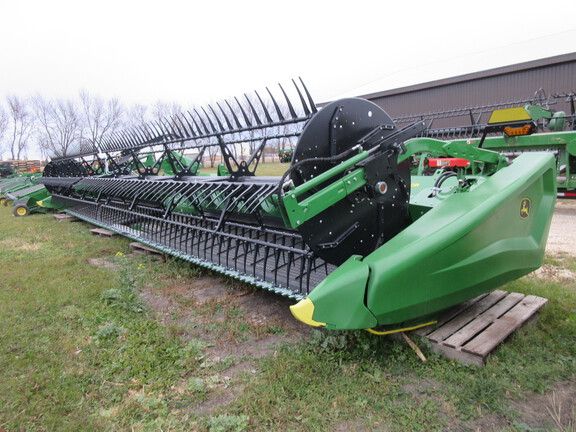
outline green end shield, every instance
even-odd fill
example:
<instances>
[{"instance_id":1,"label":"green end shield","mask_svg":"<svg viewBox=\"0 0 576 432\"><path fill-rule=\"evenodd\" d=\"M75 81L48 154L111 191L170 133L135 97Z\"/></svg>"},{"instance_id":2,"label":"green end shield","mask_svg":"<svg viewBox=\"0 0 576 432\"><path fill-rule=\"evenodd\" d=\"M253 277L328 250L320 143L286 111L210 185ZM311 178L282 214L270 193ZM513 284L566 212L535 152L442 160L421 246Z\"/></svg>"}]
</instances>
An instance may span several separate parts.
<instances>
[{"instance_id":1,"label":"green end shield","mask_svg":"<svg viewBox=\"0 0 576 432\"><path fill-rule=\"evenodd\" d=\"M365 294L370 272L369 267L362 261L362 257L356 255L351 257L326 278L306 299L291 307L291 311L296 318L309 325L318 326L324 326L329 329L363 329L377 326L377 320L364 304Z\"/></svg>"}]
</instances>

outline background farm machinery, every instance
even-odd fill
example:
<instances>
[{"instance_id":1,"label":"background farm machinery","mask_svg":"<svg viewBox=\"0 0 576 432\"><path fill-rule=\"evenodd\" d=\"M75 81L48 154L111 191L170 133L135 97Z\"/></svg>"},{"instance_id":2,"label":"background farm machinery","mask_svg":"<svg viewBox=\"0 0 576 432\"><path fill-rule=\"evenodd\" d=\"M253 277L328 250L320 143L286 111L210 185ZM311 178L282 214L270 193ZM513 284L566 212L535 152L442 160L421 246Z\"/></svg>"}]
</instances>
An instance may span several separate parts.
<instances>
[{"instance_id":1,"label":"background farm machinery","mask_svg":"<svg viewBox=\"0 0 576 432\"><path fill-rule=\"evenodd\" d=\"M2 205L13 208L14 215L19 216L23 216L29 214L31 210L36 209L38 200L44 199L50 195L46 188L42 185L35 182L41 175L35 172L33 173L15 175L10 178L0 181L0 205Z\"/></svg>"},{"instance_id":2,"label":"background farm machinery","mask_svg":"<svg viewBox=\"0 0 576 432\"><path fill-rule=\"evenodd\" d=\"M399 125L408 124L417 120L426 122L428 128L421 136L445 140L460 138L468 138L471 144L505 154L509 161L526 152L545 151L552 153L556 161L558 196L576 198L576 144L570 131L576 130L575 93L568 93L547 97L539 90L532 99L481 106L457 109L449 111L410 115L394 118ZM413 161L413 169L416 174L432 173L439 168L450 169L470 162L456 157L451 159L445 157L435 158L423 154ZM551 109L558 99L565 99L570 109L570 113ZM509 122L507 131L499 128L497 124ZM499 135L499 139L494 139L484 142L485 137ZM554 137L537 132L555 132Z\"/></svg>"},{"instance_id":3,"label":"background farm machinery","mask_svg":"<svg viewBox=\"0 0 576 432\"><path fill-rule=\"evenodd\" d=\"M536 123L522 112L498 112L476 136L471 133L440 139L424 120L396 124L381 108L363 99L345 99L331 103L318 110L302 81L289 89L279 88L280 98L267 89L268 103L257 93L244 103L228 101L109 136L99 146L89 145L52 160L40 181L51 194L50 202L75 216L191 262L294 299L293 314L307 324L335 329L367 328L394 331L431 322L444 309L531 272L541 265L556 194L556 152L524 152L513 160L494 149L503 144L523 147L535 142L550 146L562 143L571 155L576 132L535 133L539 127L524 127ZM283 149L289 141L294 150L290 166L282 178L254 176L265 145L274 144ZM412 162L420 155L439 159L452 158L469 162L423 175ZM204 154L216 148L224 161L216 176L200 175ZM237 159L237 147L249 142L254 151L247 160ZM526 135L515 135L505 128L525 128Z\"/></svg>"}]
</instances>

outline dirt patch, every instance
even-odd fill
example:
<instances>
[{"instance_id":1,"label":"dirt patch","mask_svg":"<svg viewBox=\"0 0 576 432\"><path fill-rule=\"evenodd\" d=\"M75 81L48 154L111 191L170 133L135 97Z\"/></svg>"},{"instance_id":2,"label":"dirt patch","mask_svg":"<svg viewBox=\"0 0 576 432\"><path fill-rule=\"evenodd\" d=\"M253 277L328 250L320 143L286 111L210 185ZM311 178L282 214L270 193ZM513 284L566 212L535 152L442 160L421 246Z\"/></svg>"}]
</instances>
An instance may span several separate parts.
<instances>
[{"instance_id":1,"label":"dirt patch","mask_svg":"<svg viewBox=\"0 0 576 432\"><path fill-rule=\"evenodd\" d=\"M262 290L246 286L234 287L230 282L219 277L201 277L193 280L168 281L163 288L149 287L142 290L141 294L146 303L155 311L162 324L182 324L188 336L208 339L212 346L207 349L210 355L223 358L229 355L244 356L258 358L273 352L274 346L281 342L295 340L310 334L311 328L295 320L288 308L295 302ZM224 335L218 338L204 332L199 328L217 324L224 324L229 321L238 322L250 326L250 340L231 340ZM232 319L228 314L233 314Z\"/></svg>"},{"instance_id":2,"label":"dirt patch","mask_svg":"<svg viewBox=\"0 0 576 432\"><path fill-rule=\"evenodd\" d=\"M497 432L505 430L510 424L504 417L493 414L487 414L489 415L484 415L470 423L462 425L456 426L451 426L448 430L459 432Z\"/></svg>"},{"instance_id":3,"label":"dirt patch","mask_svg":"<svg viewBox=\"0 0 576 432\"><path fill-rule=\"evenodd\" d=\"M418 380L411 381L401 386L402 390L408 393L412 396L418 398L428 395L432 394L442 388L442 384L430 378Z\"/></svg>"},{"instance_id":4,"label":"dirt patch","mask_svg":"<svg viewBox=\"0 0 576 432\"><path fill-rule=\"evenodd\" d=\"M572 280L576 278L576 274L569 270L564 268L552 265L544 264L540 268L528 275L528 277L533 278L547 279L553 281Z\"/></svg>"},{"instance_id":5,"label":"dirt patch","mask_svg":"<svg viewBox=\"0 0 576 432\"><path fill-rule=\"evenodd\" d=\"M115 269L119 269L121 266L117 264L109 261L104 258L89 258L88 261L89 264L98 267L108 268Z\"/></svg>"},{"instance_id":6,"label":"dirt patch","mask_svg":"<svg viewBox=\"0 0 576 432\"><path fill-rule=\"evenodd\" d=\"M353 420L347 420L339 423L334 427L334 432L388 432L389 428L384 425L376 425L373 427L369 426L366 420L362 419L355 419Z\"/></svg>"},{"instance_id":7,"label":"dirt patch","mask_svg":"<svg viewBox=\"0 0 576 432\"><path fill-rule=\"evenodd\" d=\"M576 427L576 382L557 382L552 384L550 390L543 394L533 393L526 394L526 399L519 401L512 402L512 408L517 414L522 423L534 429L569 431L574 431Z\"/></svg>"},{"instance_id":8,"label":"dirt patch","mask_svg":"<svg viewBox=\"0 0 576 432\"><path fill-rule=\"evenodd\" d=\"M204 364L220 369L219 377L235 385L216 386L211 390L206 401L196 407L199 413L210 413L218 408L230 404L242 390L242 385L235 379L242 373L256 373L255 360L275 353L280 343L295 341L310 336L311 328L295 320L289 311L289 307L294 301L273 294L266 291L244 285L235 284L222 277L205 276L190 280L179 279L165 280L161 287L147 287L141 291L142 298L154 311L159 322L163 325L177 327L180 337L189 340L196 339L206 343Z\"/></svg>"},{"instance_id":9,"label":"dirt patch","mask_svg":"<svg viewBox=\"0 0 576 432\"><path fill-rule=\"evenodd\" d=\"M230 404L236 397L240 393L241 389L235 388L229 388L225 389L218 389L211 393L207 401L203 403L196 406L196 411L199 413L210 413L214 411L218 408Z\"/></svg>"},{"instance_id":10,"label":"dirt patch","mask_svg":"<svg viewBox=\"0 0 576 432\"><path fill-rule=\"evenodd\" d=\"M27 242L20 239L14 238L11 238L0 241L0 249L10 249L26 251L35 251L41 248L41 242Z\"/></svg>"},{"instance_id":11,"label":"dirt patch","mask_svg":"<svg viewBox=\"0 0 576 432\"><path fill-rule=\"evenodd\" d=\"M511 415L507 418L503 416L494 414L485 415L469 423L451 425L449 430L468 432L472 431L489 432L508 430L507 428L512 427L516 430L561 431L571 432L575 430L576 422L576 382L557 382L551 384L551 389L543 394L530 392L521 400L510 401L510 409Z\"/></svg>"},{"instance_id":12,"label":"dirt patch","mask_svg":"<svg viewBox=\"0 0 576 432\"><path fill-rule=\"evenodd\" d=\"M576 257L576 200L558 200L555 208L547 244L546 252L554 254L566 253Z\"/></svg>"},{"instance_id":13,"label":"dirt patch","mask_svg":"<svg viewBox=\"0 0 576 432\"><path fill-rule=\"evenodd\" d=\"M225 314L216 312L233 307L241 311L236 314L242 316L243 321L248 322L254 326L277 325L283 336L272 338L276 341L286 339L297 339L310 333L310 327L296 321L289 311L289 306L296 302L260 289L247 286L236 287L227 280L220 277L205 276L192 280L182 280L166 281L163 287L146 287L141 293L143 298L160 317L170 316L170 321L177 323L184 319L189 319L191 315L198 315L197 309L214 309L206 311L202 314L207 321L223 321ZM251 349L258 349L255 345Z\"/></svg>"}]
</instances>

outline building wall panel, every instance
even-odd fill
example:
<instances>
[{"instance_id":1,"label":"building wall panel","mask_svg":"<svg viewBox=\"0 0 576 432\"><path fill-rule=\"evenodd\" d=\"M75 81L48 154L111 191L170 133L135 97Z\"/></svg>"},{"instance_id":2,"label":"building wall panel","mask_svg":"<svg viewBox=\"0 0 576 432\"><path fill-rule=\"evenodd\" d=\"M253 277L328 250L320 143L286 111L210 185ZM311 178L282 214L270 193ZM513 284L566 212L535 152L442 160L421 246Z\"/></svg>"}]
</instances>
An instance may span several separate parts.
<instances>
[{"instance_id":1,"label":"building wall panel","mask_svg":"<svg viewBox=\"0 0 576 432\"><path fill-rule=\"evenodd\" d=\"M549 101L554 102L549 108L571 112L570 104L564 98L556 99L550 97L554 94L576 93L576 53L559 56L505 67L393 90L361 96L374 102L380 106L393 118L411 115L446 111L470 107L474 107L532 99L539 90L543 91ZM469 123L469 115L464 118L457 118L437 120L433 126L439 127L456 126ZM487 120L488 112L481 117L483 123Z\"/></svg>"}]
</instances>

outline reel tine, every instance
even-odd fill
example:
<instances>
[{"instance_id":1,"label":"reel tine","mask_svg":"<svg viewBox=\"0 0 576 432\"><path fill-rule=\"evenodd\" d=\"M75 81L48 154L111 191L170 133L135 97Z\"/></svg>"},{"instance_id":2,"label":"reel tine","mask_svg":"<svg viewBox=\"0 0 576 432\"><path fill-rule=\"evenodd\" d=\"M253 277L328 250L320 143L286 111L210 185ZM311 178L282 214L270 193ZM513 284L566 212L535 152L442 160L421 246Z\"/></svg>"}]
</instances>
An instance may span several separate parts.
<instances>
[{"instance_id":1,"label":"reel tine","mask_svg":"<svg viewBox=\"0 0 576 432\"><path fill-rule=\"evenodd\" d=\"M122 143L123 143L124 138L122 135L122 131L121 131L117 133L115 137L115 144L117 148L121 149L124 147Z\"/></svg>"},{"instance_id":2,"label":"reel tine","mask_svg":"<svg viewBox=\"0 0 576 432\"><path fill-rule=\"evenodd\" d=\"M161 119L155 121L157 126L158 126L159 133L158 140L159 142L164 140L164 138L166 135L166 130L165 130L161 121Z\"/></svg>"},{"instance_id":3,"label":"reel tine","mask_svg":"<svg viewBox=\"0 0 576 432\"><path fill-rule=\"evenodd\" d=\"M127 131L122 131L122 142L119 144L123 147L122 148L126 149L134 146L132 144L130 141L130 136Z\"/></svg>"},{"instance_id":4,"label":"reel tine","mask_svg":"<svg viewBox=\"0 0 576 432\"><path fill-rule=\"evenodd\" d=\"M163 134L160 128L159 130L158 128L154 121L149 124L153 127L156 134L156 136L152 138L152 140L156 139L160 139Z\"/></svg>"},{"instance_id":5,"label":"reel tine","mask_svg":"<svg viewBox=\"0 0 576 432\"><path fill-rule=\"evenodd\" d=\"M294 79L292 79L292 81L295 87L301 102L305 115L308 116L310 115L310 112L303 96Z\"/></svg>"},{"instance_id":6,"label":"reel tine","mask_svg":"<svg viewBox=\"0 0 576 432\"><path fill-rule=\"evenodd\" d=\"M207 135L211 134L210 133L209 129L207 127L202 118L196 109L194 108L193 110L196 114L202 125L204 129L204 133Z\"/></svg>"},{"instance_id":7,"label":"reel tine","mask_svg":"<svg viewBox=\"0 0 576 432\"><path fill-rule=\"evenodd\" d=\"M201 108L205 115L212 129L213 133L217 133L218 131L214 125L210 117L204 108L203 106L202 108Z\"/></svg>"},{"instance_id":8,"label":"reel tine","mask_svg":"<svg viewBox=\"0 0 576 432\"><path fill-rule=\"evenodd\" d=\"M131 129L133 134L138 138L138 140L141 144L145 142L146 142L146 140L144 136L142 136L139 130L135 128L134 128L132 129Z\"/></svg>"},{"instance_id":9,"label":"reel tine","mask_svg":"<svg viewBox=\"0 0 576 432\"><path fill-rule=\"evenodd\" d=\"M283 115L277 102L273 96L270 90L266 87L267 92L268 92L276 110L278 117L280 121L284 121L285 119Z\"/></svg>"},{"instance_id":10,"label":"reel tine","mask_svg":"<svg viewBox=\"0 0 576 432\"><path fill-rule=\"evenodd\" d=\"M299 77L299 79L306 94L309 102L310 106L311 109L314 114L318 112L316 105L313 100L310 94L301 77Z\"/></svg>"},{"instance_id":11,"label":"reel tine","mask_svg":"<svg viewBox=\"0 0 576 432\"><path fill-rule=\"evenodd\" d=\"M273 123L273 121L262 99L256 90L255 93L259 101L266 116L268 123Z\"/></svg>"},{"instance_id":12,"label":"reel tine","mask_svg":"<svg viewBox=\"0 0 576 432\"><path fill-rule=\"evenodd\" d=\"M190 134L189 133L184 123L178 114L177 113L174 117L173 121L176 125L176 121L178 121L178 122L182 128L183 133L182 134L182 138L188 138ZM179 130L180 130L180 127L177 126Z\"/></svg>"},{"instance_id":13,"label":"reel tine","mask_svg":"<svg viewBox=\"0 0 576 432\"><path fill-rule=\"evenodd\" d=\"M245 98L248 103L249 107L250 107L252 112L255 120L258 126L262 125L262 123L253 105L250 100L246 94L244 94Z\"/></svg>"},{"instance_id":14,"label":"reel tine","mask_svg":"<svg viewBox=\"0 0 576 432\"><path fill-rule=\"evenodd\" d=\"M186 123L188 126L190 131L190 135L188 136L195 137L196 137L196 134L192 126L186 117L184 113L181 113L182 117L186 122ZM188 113L189 115L189 112Z\"/></svg>"},{"instance_id":15,"label":"reel tine","mask_svg":"<svg viewBox=\"0 0 576 432\"><path fill-rule=\"evenodd\" d=\"M143 144L145 141L141 135L138 132L136 128L130 128L129 131L133 139L133 141L137 141L137 145Z\"/></svg>"},{"instance_id":16,"label":"reel tine","mask_svg":"<svg viewBox=\"0 0 576 432\"><path fill-rule=\"evenodd\" d=\"M159 126L163 133L162 136L162 141L166 140L167 138L170 139L171 133L171 131L165 123L165 119L160 119L157 121Z\"/></svg>"},{"instance_id":17,"label":"reel tine","mask_svg":"<svg viewBox=\"0 0 576 432\"><path fill-rule=\"evenodd\" d=\"M134 133L132 129L129 129L125 131L125 134L127 138L128 143L132 146L137 146L139 143L139 141Z\"/></svg>"},{"instance_id":18,"label":"reel tine","mask_svg":"<svg viewBox=\"0 0 576 432\"><path fill-rule=\"evenodd\" d=\"M121 149L122 147L120 143L120 133L118 132L114 134L111 141L112 141L113 146L112 146L111 150L114 150L114 148L118 148Z\"/></svg>"},{"instance_id":19,"label":"reel tine","mask_svg":"<svg viewBox=\"0 0 576 432\"><path fill-rule=\"evenodd\" d=\"M218 116L213 108L209 103L208 106L208 107L212 113L215 118L217 123L220 130L220 131L224 132L225 130L225 129Z\"/></svg>"},{"instance_id":20,"label":"reel tine","mask_svg":"<svg viewBox=\"0 0 576 432\"><path fill-rule=\"evenodd\" d=\"M176 117L175 115L171 117L170 116L172 128L175 128L178 133L178 138L184 138L185 135L184 135L180 129L180 128L176 122Z\"/></svg>"},{"instance_id":21,"label":"reel tine","mask_svg":"<svg viewBox=\"0 0 576 432\"><path fill-rule=\"evenodd\" d=\"M144 136L143 136L141 132L137 127L132 127L134 128L131 128L132 133L136 136L141 143L146 141Z\"/></svg>"},{"instance_id":22,"label":"reel tine","mask_svg":"<svg viewBox=\"0 0 576 432\"><path fill-rule=\"evenodd\" d=\"M141 126L140 126L143 131L144 135L146 138L146 142L151 141L154 137L154 131L152 127L150 122L146 124Z\"/></svg>"},{"instance_id":23,"label":"reel tine","mask_svg":"<svg viewBox=\"0 0 576 432\"><path fill-rule=\"evenodd\" d=\"M110 149L113 145L117 144L115 142L117 132L114 132L109 138L109 143L108 148Z\"/></svg>"},{"instance_id":24,"label":"reel tine","mask_svg":"<svg viewBox=\"0 0 576 432\"><path fill-rule=\"evenodd\" d=\"M265 88L271 100L265 100L258 91L254 91L256 98L245 92L242 97L234 97L235 105L232 99L216 102L203 107L193 108L186 112L170 114L165 117L140 124L122 132L115 132L93 144L94 149L100 147L106 151L127 150L131 147L141 148L147 146L164 145L178 142L181 147L201 147L200 138L209 138L209 145L214 145L217 137L225 134L230 143L240 142L246 131L257 130L257 134L267 135L272 134L278 139L290 136L294 133L277 129L269 130L283 124L302 123L316 113L317 109L301 78L291 80L301 104L294 105L282 84L278 84L285 100L278 99L272 93L269 87Z\"/></svg>"},{"instance_id":25,"label":"reel tine","mask_svg":"<svg viewBox=\"0 0 576 432\"><path fill-rule=\"evenodd\" d=\"M160 120L166 132L166 136L169 140L174 138L176 136L176 132L172 124L168 122L169 121L165 118L164 118Z\"/></svg>"},{"instance_id":26,"label":"reel tine","mask_svg":"<svg viewBox=\"0 0 576 432\"><path fill-rule=\"evenodd\" d=\"M237 98L236 96L235 99L242 113L247 126L252 128L252 124L248 118L248 117L242 105Z\"/></svg>"},{"instance_id":27,"label":"reel tine","mask_svg":"<svg viewBox=\"0 0 576 432\"><path fill-rule=\"evenodd\" d=\"M189 116L192 120L194 124L196 127L198 134L196 135L200 136L203 135L202 129L199 126L194 117L190 111L187 111L187 112Z\"/></svg>"},{"instance_id":28,"label":"reel tine","mask_svg":"<svg viewBox=\"0 0 576 432\"><path fill-rule=\"evenodd\" d=\"M278 83L279 86L285 98L291 115L293 119L296 119L298 117L287 95L285 91L282 86Z\"/></svg>"},{"instance_id":29,"label":"reel tine","mask_svg":"<svg viewBox=\"0 0 576 432\"><path fill-rule=\"evenodd\" d=\"M135 138L130 132L131 131L126 131L125 133L126 139L129 144L134 147L137 147L139 143L137 142Z\"/></svg>"},{"instance_id":30,"label":"reel tine","mask_svg":"<svg viewBox=\"0 0 576 432\"><path fill-rule=\"evenodd\" d=\"M143 124L141 127L144 132L144 134L147 140L148 141L152 139L152 134L150 130L149 131L148 126L147 124Z\"/></svg>"},{"instance_id":31,"label":"reel tine","mask_svg":"<svg viewBox=\"0 0 576 432\"><path fill-rule=\"evenodd\" d=\"M242 129L243 127L239 121L239 120L227 99L225 102L227 105L231 113L236 124L239 129Z\"/></svg>"},{"instance_id":32,"label":"reel tine","mask_svg":"<svg viewBox=\"0 0 576 432\"><path fill-rule=\"evenodd\" d=\"M235 129L234 128L228 117L220 104L221 103L216 102L217 105L225 120L228 127L228 131L229 130Z\"/></svg>"},{"instance_id":33,"label":"reel tine","mask_svg":"<svg viewBox=\"0 0 576 432\"><path fill-rule=\"evenodd\" d=\"M103 152L105 152L107 147L108 147L109 138L107 135L106 137L102 137L100 144L100 150Z\"/></svg>"}]
</instances>

